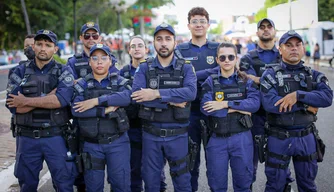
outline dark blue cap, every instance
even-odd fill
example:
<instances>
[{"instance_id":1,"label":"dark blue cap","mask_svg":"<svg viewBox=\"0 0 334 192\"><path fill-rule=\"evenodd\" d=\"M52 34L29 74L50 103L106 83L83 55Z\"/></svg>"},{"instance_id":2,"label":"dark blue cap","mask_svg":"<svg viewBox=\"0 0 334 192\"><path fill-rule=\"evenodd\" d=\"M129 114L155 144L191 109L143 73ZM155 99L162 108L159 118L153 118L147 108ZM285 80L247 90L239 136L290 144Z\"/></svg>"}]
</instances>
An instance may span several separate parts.
<instances>
[{"instance_id":1,"label":"dark blue cap","mask_svg":"<svg viewBox=\"0 0 334 192\"><path fill-rule=\"evenodd\" d=\"M97 44L93 46L92 48L91 46L90 53L91 56L93 52L97 50L103 50L106 54L110 56L112 55L109 47L103 44Z\"/></svg>"},{"instance_id":2,"label":"dark blue cap","mask_svg":"<svg viewBox=\"0 0 334 192\"><path fill-rule=\"evenodd\" d=\"M49 30L40 29L42 30L38 30L35 37L34 36L34 40L38 40L42 38L42 37L46 38L45 37L50 40L56 45L57 45L57 35L53 32Z\"/></svg>"},{"instance_id":3,"label":"dark blue cap","mask_svg":"<svg viewBox=\"0 0 334 192\"><path fill-rule=\"evenodd\" d=\"M303 40L301 36L296 32L293 30L291 30L287 32L282 35L279 41L279 45L284 44L290 39L294 37L299 39L299 40L303 42Z\"/></svg>"},{"instance_id":4,"label":"dark blue cap","mask_svg":"<svg viewBox=\"0 0 334 192\"><path fill-rule=\"evenodd\" d=\"M155 36L157 32L161 31L162 30L166 30L173 34L173 36L175 36L175 32L172 26L166 23L163 23L158 26L156 28L154 32L154 35L152 36Z\"/></svg>"},{"instance_id":5,"label":"dark blue cap","mask_svg":"<svg viewBox=\"0 0 334 192\"><path fill-rule=\"evenodd\" d=\"M87 30L92 29L93 29L99 33L100 33L100 30L98 24L97 24L93 22L88 22L84 24L81 29L81 34L84 34Z\"/></svg>"},{"instance_id":6,"label":"dark blue cap","mask_svg":"<svg viewBox=\"0 0 334 192\"><path fill-rule=\"evenodd\" d=\"M261 19L257 24L257 28L261 28L260 27L263 21L268 21L275 29L275 24L274 23L271 19L265 18Z\"/></svg>"}]
</instances>

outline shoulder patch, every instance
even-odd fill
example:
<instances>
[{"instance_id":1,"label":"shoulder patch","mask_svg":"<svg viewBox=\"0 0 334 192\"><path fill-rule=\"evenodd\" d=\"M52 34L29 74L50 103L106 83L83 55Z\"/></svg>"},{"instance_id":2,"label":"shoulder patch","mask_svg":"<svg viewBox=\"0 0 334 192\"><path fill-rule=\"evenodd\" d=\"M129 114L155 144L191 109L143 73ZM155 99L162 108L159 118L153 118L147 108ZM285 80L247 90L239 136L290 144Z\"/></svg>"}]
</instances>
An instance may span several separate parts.
<instances>
[{"instance_id":1,"label":"shoulder patch","mask_svg":"<svg viewBox=\"0 0 334 192\"><path fill-rule=\"evenodd\" d=\"M140 60L140 63L145 63L146 61L146 59L142 59L144 60Z\"/></svg>"},{"instance_id":2,"label":"shoulder patch","mask_svg":"<svg viewBox=\"0 0 334 192\"><path fill-rule=\"evenodd\" d=\"M81 85L80 86L77 82L74 86L74 89L80 94L84 92L84 90Z\"/></svg>"},{"instance_id":3,"label":"shoulder patch","mask_svg":"<svg viewBox=\"0 0 334 192\"><path fill-rule=\"evenodd\" d=\"M186 59L184 63L186 64L190 64L191 62L187 60Z\"/></svg>"}]
</instances>

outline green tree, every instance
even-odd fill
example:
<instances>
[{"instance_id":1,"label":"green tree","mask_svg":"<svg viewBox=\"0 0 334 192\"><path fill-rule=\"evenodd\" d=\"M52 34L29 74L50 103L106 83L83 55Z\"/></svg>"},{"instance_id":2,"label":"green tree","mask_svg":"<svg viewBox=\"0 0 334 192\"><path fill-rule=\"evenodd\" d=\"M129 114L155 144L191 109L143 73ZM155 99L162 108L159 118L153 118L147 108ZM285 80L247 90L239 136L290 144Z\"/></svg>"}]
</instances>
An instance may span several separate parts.
<instances>
[{"instance_id":1,"label":"green tree","mask_svg":"<svg viewBox=\"0 0 334 192\"><path fill-rule=\"evenodd\" d=\"M217 35L221 35L223 31L223 23L221 20L215 28L211 28L208 33Z\"/></svg>"}]
</instances>

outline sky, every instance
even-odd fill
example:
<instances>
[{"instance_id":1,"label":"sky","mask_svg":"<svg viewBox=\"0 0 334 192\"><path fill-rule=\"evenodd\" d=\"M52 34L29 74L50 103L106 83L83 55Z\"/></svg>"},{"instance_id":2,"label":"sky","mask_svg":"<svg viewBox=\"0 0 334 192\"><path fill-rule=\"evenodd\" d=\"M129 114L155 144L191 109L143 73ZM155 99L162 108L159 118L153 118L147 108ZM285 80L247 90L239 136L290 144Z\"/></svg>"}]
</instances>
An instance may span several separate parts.
<instances>
[{"instance_id":1,"label":"sky","mask_svg":"<svg viewBox=\"0 0 334 192\"><path fill-rule=\"evenodd\" d=\"M178 30L179 33L183 33L188 31L187 24L187 15L189 10L193 7L199 6L205 8L208 12L211 19L215 19L219 21L221 17L231 15L251 15L256 12L263 7L265 0L174 0L175 6L166 6L159 8L158 12L159 16L157 17L163 17L162 14L176 15L179 23Z\"/></svg>"}]
</instances>

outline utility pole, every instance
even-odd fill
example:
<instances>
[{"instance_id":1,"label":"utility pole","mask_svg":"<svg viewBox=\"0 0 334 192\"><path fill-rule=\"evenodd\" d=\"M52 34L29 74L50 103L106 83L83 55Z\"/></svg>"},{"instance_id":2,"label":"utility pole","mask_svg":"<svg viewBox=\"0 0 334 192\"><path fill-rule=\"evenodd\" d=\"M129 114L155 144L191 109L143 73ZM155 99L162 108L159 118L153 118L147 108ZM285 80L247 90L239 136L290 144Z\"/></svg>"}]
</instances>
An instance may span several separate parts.
<instances>
[{"instance_id":1,"label":"utility pole","mask_svg":"<svg viewBox=\"0 0 334 192\"><path fill-rule=\"evenodd\" d=\"M145 32L145 28L143 27L145 27L144 16L140 16L139 20L140 22L140 33L141 37L144 37ZM142 14L144 9L142 4L140 7Z\"/></svg>"},{"instance_id":2,"label":"utility pole","mask_svg":"<svg viewBox=\"0 0 334 192\"><path fill-rule=\"evenodd\" d=\"M31 35L29 34L31 34L31 29L28 15L25 4L25 1L23 0L21 0L21 4L24 17L27 30L27 34Z\"/></svg>"},{"instance_id":3,"label":"utility pole","mask_svg":"<svg viewBox=\"0 0 334 192\"><path fill-rule=\"evenodd\" d=\"M73 0L73 13L74 27L73 26L74 30L74 36L73 34L74 40L73 40L74 42L74 52L76 55L77 51L77 31L76 16L76 0Z\"/></svg>"},{"instance_id":4,"label":"utility pole","mask_svg":"<svg viewBox=\"0 0 334 192\"><path fill-rule=\"evenodd\" d=\"M289 30L292 30L292 11L291 4L291 0L288 0L289 6Z\"/></svg>"}]
</instances>

